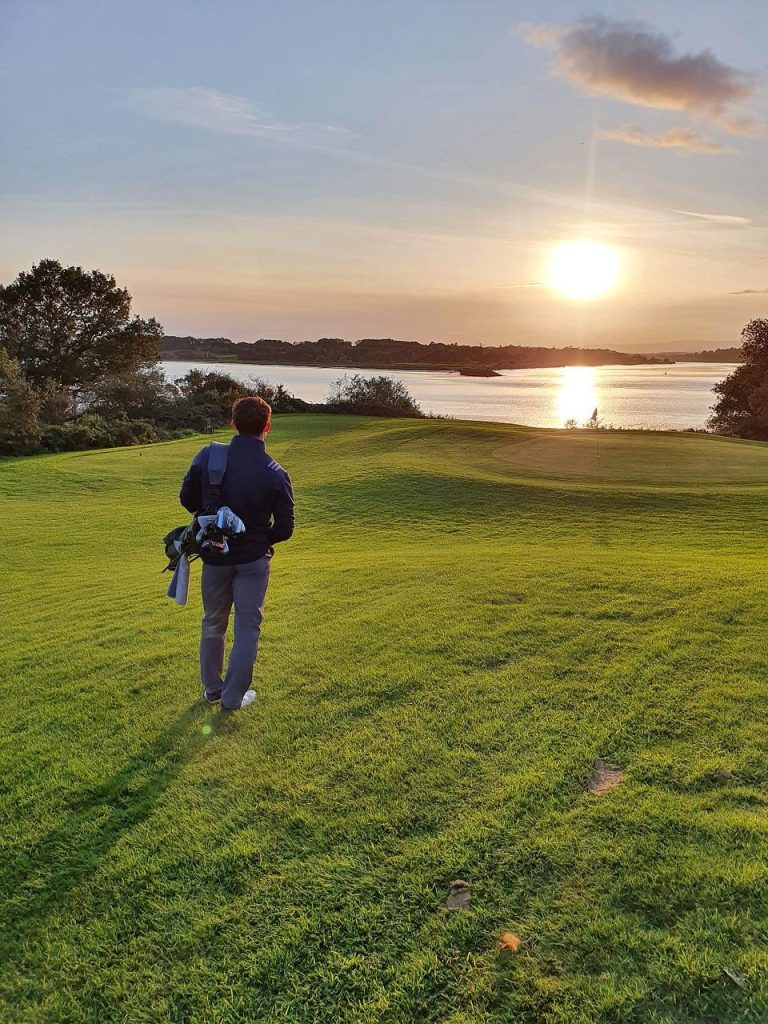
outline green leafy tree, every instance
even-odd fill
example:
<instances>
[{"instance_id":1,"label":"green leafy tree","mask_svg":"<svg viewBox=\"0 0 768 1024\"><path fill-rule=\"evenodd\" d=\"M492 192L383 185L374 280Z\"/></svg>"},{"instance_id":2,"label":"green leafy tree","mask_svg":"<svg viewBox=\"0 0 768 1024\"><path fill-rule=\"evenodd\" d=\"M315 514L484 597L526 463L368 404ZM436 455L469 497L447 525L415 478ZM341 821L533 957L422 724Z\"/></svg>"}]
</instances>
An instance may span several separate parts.
<instances>
[{"instance_id":1,"label":"green leafy tree","mask_svg":"<svg viewBox=\"0 0 768 1024\"><path fill-rule=\"evenodd\" d=\"M40 387L52 384L55 388L75 391L105 376L132 371L158 362L162 329L156 320L130 316L131 297L126 289L117 287L114 277L95 270L88 272L79 267L64 267L56 260L42 260L7 286L0 286L0 347L18 361L23 379Z\"/></svg>"},{"instance_id":2,"label":"green leafy tree","mask_svg":"<svg viewBox=\"0 0 768 1024\"><path fill-rule=\"evenodd\" d=\"M741 355L743 362L727 377L713 388L718 397L707 425L715 432L756 440L768 440L768 319L754 319L747 324L742 333Z\"/></svg>"},{"instance_id":3,"label":"green leafy tree","mask_svg":"<svg viewBox=\"0 0 768 1024\"><path fill-rule=\"evenodd\" d=\"M19 363L0 348L0 454L7 455L25 454L36 450L40 436L37 413L38 409L38 397L33 387L22 378Z\"/></svg>"}]
</instances>

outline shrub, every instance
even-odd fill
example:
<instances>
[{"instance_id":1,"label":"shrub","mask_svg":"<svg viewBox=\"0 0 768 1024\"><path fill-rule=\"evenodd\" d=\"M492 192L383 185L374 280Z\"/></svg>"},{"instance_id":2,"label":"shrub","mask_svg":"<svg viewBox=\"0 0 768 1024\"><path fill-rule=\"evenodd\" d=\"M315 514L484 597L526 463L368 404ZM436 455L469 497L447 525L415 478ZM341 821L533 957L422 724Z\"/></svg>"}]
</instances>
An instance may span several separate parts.
<instances>
[{"instance_id":1,"label":"shrub","mask_svg":"<svg viewBox=\"0 0 768 1024\"><path fill-rule=\"evenodd\" d=\"M46 424L42 429L40 447L43 451L52 452L72 451L150 443L159 439L156 425L150 421L121 419L110 421L101 416L93 414L85 414L78 419L64 424Z\"/></svg>"},{"instance_id":2,"label":"shrub","mask_svg":"<svg viewBox=\"0 0 768 1024\"><path fill-rule=\"evenodd\" d=\"M366 378L358 374L351 376L346 375L331 384L332 389L326 403L329 409L336 412L382 417L399 417L422 418L424 414L401 381L383 375Z\"/></svg>"},{"instance_id":3,"label":"shrub","mask_svg":"<svg viewBox=\"0 0 768 1024\"><path fill-rule=\"evenodd\" d=\"M290 394L282 384L272 385L260 378L251 376L248 381L251 394L255 394L263 398L271 406L273 413L290 413L308 411L314 408L312 404Z\"/></svg>"},{"instance_id":4,"label":"shrub","mask_svg":"<svg viewBox=\"0 0 768 1024\"><path fill-rule=\"evenodd\" d=\"M110 446L125 446L147 444L159 440L161 436L155 423L146 419L127 419L125 420L117 420L109 424L112 441Z\"/></svg>"},{"instance_id":5,"label":"shrub","mask_svg":"<svg viewBox=\"0 0 768 1024\"><path fill-rule=\"evenodd\" d=\"M40 444L43 451L54 452L81 450L109 446L109 434L107 422L101 417L93 415L85 415L78 420L62 423L48 423L43 426Z\"/></svg>"},{"instance_id":6,"label":"shrub","mask_svg":"<svg viewBox=\"0 0 768 1024\"><path fill-rule=\"evenodd\" d=\"M37 387L37 393L39 397L39 418L41 423L63 424L68 422L76 416L77 410L77 401L73 389L68 386L59 385L50 380Z\"/></svg>"},{"instance_id":7,"label":"shrub","mask_svg":"<svg viewBox=\"0 0 768 1024\"><path fill-rule=\"evenodd\" d=\"M192 370L179 381L170 384L159 367L140 368L106 376L77 390L48 381L38 391L22 379L19 364L0 349L0 454L30 454L37 451L58 452L150 443L223 426L230 421L233 402L241 397L257 394L264 398L276 413L307 411L314 406L289 394L282 385L272 385L258 378L242 382L225 373Z\"/></svg>"},{"instance_id":8,"label":"shrub","mask_svg":"<svg viewBox=\"0 0 768 1024\"><path fill-rule=\"evenodd\" d=\"M254 393L250 388L229 375L213 371L209 372L193 369L176 382L178 397L175 404L173 421L178 426L189 427L201 431L222 426L230 420L232 406L236 400Z\"/></svg>"},{"instance_id":9,"label":"shrub","mask_svg":"<svg viewBox=\"0 0 768 1024\"><path fill-rule=\"evenodd\" d=\"M22 378L19 363L0 348L0 455L15 455L31 453L38 449L40 433L38 419L39 400L34 388Z\"/></svg>"},{"instance_id":10,"label":"shrub","mask_svg":"<svg viewBox=\"0 0 768 1024\"><path fill-rule=\"evenodd\" d=\"M169 382L160 367L149 367L106 376L88 386L80 395L79 406L82 411L101 416L110 422L117 419L150 421L161 424L174 424L176 417L179 394L177 387Z\"/></svg>"},{"instance_id":11,"label":"shrub","mask_svg":"<svg viewBox=\"0 0 768 1024\"><path fill-rule=\"evenodd\" d=\"M275 413L283 413L305 411L311 408L310 404L289 394L282 384L272 385L258 377L250 377L247 382L239 381L228 374L214 371L208 372L195 369L176 382L177 395L171 420L174 425L188 427L201 431L222 426L230 422L232 406L238 398L257 395L267 401Z\"/></svg>"}]
</instances>

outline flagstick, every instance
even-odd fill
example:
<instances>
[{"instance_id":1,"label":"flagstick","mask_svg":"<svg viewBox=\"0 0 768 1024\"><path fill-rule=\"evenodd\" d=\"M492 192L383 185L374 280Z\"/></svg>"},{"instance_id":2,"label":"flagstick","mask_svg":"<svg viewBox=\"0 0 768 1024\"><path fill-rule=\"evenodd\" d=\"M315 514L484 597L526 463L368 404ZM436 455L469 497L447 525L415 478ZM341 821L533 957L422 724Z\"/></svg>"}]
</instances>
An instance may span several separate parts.
<instances>
[{"instance_id":1,"label":"flagstick","mask_svg":"<svg viewBox=\"0 0 768 1024\"><path fill-rule=\"evenodd\" d=\"M600 461L599 427L598 407L596 407L590 419L596 432L597 459L598 465Z\"/></svg>"}]
</instances>

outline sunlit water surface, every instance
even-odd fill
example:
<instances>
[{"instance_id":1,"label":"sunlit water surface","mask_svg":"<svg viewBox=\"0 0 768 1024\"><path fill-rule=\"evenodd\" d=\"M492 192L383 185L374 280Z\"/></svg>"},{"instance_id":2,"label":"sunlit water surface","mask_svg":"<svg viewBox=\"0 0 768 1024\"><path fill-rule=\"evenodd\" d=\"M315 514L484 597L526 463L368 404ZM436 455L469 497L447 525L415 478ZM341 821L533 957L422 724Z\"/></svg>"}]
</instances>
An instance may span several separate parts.
<instances>
[{"instance_id":1,"label":"sunlit water surface","mask_svg":"<svg viewBox=\"0 0 768 1024\"><path fill-rule=\"evenodd\" d=\"M703 428L714 399L711 387L730 373L737 364L685 363L670 365L615 366L504 370L498 378L464 377L449 371L410 371L276 365L168 361L163 364L167 375L174 380L193 368L226 372L244 382L255 375L273 384L282 383L290 393L311 402L320 402L326 398L332 383L345 373L360 373L367 376L383 374L403 381L423 411L463 419L508 422L543 427L564 427L570 420L581 424L591 417L596 407L602 424L628 428L669 429Z\"/></svg>"}]
</instances>

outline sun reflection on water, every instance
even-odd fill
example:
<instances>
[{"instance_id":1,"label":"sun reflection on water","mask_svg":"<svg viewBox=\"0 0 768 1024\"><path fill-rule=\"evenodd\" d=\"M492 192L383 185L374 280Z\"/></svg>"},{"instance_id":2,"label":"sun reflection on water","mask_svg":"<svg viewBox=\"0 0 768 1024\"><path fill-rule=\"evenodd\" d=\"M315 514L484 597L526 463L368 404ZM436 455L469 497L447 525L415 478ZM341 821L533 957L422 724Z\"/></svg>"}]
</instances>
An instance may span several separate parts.
<instances>
[{"instance_id":1,"label":"sun reflection on water","mask_svg":"<svg viewBox=\"0 0 768 1024\"><path fill-rule=\"evenodd\" d=\"M562 367L557 393L557 417L564 425L570 421L580 426L589 420L598 404L595 368L583 366Z\"/></svg>"}]
</instances>

